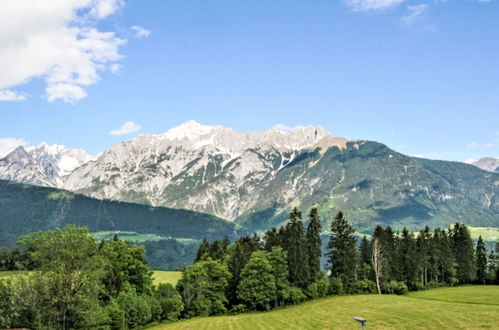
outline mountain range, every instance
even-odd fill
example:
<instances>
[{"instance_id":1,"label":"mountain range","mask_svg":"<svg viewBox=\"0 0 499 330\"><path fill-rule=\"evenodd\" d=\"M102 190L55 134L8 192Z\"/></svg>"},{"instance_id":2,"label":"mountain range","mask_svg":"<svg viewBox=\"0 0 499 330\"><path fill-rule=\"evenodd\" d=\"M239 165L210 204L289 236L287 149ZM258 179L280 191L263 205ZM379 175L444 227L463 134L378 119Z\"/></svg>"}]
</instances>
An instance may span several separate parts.
<instances>
[{"instance_id":1,"label":"mountain range","mask_svg":"<svg viewBox=\"0 0 499 330\"><path fill-rule=\"evenodd\" d=\"M332 136L324 128L308 126L287 130L274 128L264 131L243 133L221 126L206 126L190 121L159 135L144 135L115 144L94 159L84 153L74 154L64 148L61 153L52 151L49 157L41 157L41 149L50 150L49 146L40 146L29 150L19 147L0 161L0 178L8 180L62 188L99 199L106 199L204 212L234 222L250 231L267 229L286 220L289 211L294 205L304 211L313 206L317 206L325 222L341 209L359 230L369 231L377 224L419 228L424 224L446 226L455 221L471 224L499 226L499 174L482 170L474 166L462 163L414 158L399 153L378 142L346 139Z\"/></svg>"}]
</instances>

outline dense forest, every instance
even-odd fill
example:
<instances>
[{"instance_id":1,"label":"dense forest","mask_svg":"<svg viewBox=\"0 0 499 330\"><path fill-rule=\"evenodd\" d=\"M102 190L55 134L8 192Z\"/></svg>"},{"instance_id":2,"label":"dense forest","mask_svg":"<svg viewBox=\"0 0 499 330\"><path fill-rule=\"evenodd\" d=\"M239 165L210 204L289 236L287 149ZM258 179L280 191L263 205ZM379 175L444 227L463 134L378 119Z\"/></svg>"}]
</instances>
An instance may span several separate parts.
<instances>
[{"instance_id":1,"label":"dense forest","mask_svg":"<svg viewBox=\"0 0 499 330\"><path fill-rule=\"evenodd\" d=\"M285 226L270 229L262 236L244 236L231 243L228 238L213 241L203 240L198 250L195 263L184 268L182 276L176 287L167 284L153 285L151 271L146 262L144 248L115 238L99 241L83 227L68 226L50 231L34 233L21 237L16 248L2 249L0 255L0 269L34 270L26 274L0 281L0 328L22 327L40 329L132 329L154 322L199 316L267 310L329 295L352 294L404 294L409 291L464 284L499 283L499 243L489 255L481 238L474 246L466 226L458 223L448 230L424 228L418 233L409 232L406 228L400 234L389 227L376 227L371 238L364 237L359 241L354 234L355 230L340 211L332 221L326 256L327 264L321 266L321 222L315 207L310 210L306 228L300 211L294 208Z\"/></svg>"}]
</instances>

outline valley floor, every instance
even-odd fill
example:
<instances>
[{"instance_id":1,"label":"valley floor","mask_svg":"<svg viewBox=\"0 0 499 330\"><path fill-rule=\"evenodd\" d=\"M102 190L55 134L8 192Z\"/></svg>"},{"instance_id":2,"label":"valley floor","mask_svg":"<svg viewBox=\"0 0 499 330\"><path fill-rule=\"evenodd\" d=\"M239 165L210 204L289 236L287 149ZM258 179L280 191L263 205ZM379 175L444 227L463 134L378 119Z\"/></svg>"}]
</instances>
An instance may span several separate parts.
<instances>
[{"instance_id":1,"label":"valley floor","mask_svg":"<svg viewBox=\"0 0 499 330\"><path fill-rule=\"evenodd\" d=\"M351 317L361 317L367 319L367 329L475 329L479 328L492 329L499 329L499 286L463 286L455 288L444 288L411 293L405 296L383 295L362 295L329 297L308 302L300 305L264 313L250 313L231 316L204 317L155 326L150 329L277 329L356 329L361 327Z\"/></svg>"}]
</instances>

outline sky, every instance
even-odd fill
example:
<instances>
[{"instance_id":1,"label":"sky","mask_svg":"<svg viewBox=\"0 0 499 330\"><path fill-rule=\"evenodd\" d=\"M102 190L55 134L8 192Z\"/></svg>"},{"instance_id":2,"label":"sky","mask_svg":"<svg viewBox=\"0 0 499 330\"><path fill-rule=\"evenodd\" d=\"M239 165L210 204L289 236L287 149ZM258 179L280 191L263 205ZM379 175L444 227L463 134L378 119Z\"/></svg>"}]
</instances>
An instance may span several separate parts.
<instances>
[{"instance_id":1,"label":"sky","mask_svg":"<svg viewBox=\"0 0 499 330\"><path fill-rule=\"evenodd\" d=\"M229 0L1 0L0 8L0 157L19 145L36 145L43 141L84 149L94 155L116 143L143 133L158 134L189 120L208 125L222 125L244 132L279 126L322 125L334 136L379 141L404 154L430 158L463 161L487 156L499 157L499 0L301 0L233 1Z\"/></svg>"}]
</instances>

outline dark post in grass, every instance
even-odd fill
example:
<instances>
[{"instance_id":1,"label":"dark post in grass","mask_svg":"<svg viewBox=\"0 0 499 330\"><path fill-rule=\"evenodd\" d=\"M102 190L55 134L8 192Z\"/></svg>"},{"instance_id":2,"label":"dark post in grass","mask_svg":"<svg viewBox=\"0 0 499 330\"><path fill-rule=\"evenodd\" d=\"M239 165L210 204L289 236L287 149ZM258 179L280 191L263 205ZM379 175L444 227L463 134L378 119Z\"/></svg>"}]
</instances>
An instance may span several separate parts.
<instances>
[{"instance_id":1,"label":"dark post in grass","mask_svg":"<svg viewBox=\"0 0 499 330\"><path fill-rule=\"evenodd\" d=\"M361 323L362 327L362 330L365 330L365 327L367 320L357 317L353 317L353 319Z\"/></svg>"}]
</instances>

